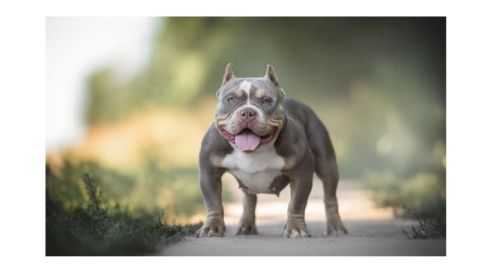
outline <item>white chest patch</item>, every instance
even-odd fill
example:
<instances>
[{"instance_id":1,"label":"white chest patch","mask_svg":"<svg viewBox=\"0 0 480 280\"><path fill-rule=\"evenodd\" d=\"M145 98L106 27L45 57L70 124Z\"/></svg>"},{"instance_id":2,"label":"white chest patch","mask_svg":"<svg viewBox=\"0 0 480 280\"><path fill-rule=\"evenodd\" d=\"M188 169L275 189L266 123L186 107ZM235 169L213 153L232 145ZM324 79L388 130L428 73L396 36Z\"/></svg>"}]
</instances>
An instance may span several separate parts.
<instances>
[{"instance_id":1,"label":"white chest patch","mask_svg":"<svg viewBox=\"0 0 480 280\"><path fill-rule=\"evenodd\" d=\"M251 153L242 152L235 149L233 153L228 155L223 159L222 166L229 169L230 173L244 184L248 188L248 192L255 194L262 193L271 193L269 187L276 176L280 175L285 162L283 158L276 153L274 147L263 151L258 151Z\"/></svg>"}]
</instances>

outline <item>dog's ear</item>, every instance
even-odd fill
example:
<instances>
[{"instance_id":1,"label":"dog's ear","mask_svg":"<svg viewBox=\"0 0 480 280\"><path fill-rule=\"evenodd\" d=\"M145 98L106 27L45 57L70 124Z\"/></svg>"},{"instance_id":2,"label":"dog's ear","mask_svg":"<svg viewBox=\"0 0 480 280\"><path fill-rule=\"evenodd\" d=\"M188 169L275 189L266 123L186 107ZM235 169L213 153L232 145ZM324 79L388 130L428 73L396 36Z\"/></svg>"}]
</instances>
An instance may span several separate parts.
<instances>
[{"instance_id":1,"label":"dog's ear","mask_svg":"<svg viewBox=\"0 0 480 280\"><path fill-rule=\"evenodd\" d=\"M222 85L226 84L228 81L235 77L233 71L231 64L232 63L228 63L226 67L223 79Z\"/></svg>"},{"instance_id":2,"label":"dog's ear","mask_svg":"<svg viewBox=\"0 0 480 280\"><path fill-rule=\"evenodd\" d=\"M280 87L277 75L273 66L269 65L267 65L267 69L266 71L265 78L268 79L274 83L279 89L283 97L287 96L286 95L286 94L282 88L280 88Z\"/></svg>"},{"instance_id":3,"label":"dog's ear","mask_svg":"<svg viewBox=\"0 0 480 280\"><path fill-rule=\"evenodd\" d=\"M216 93L217 98L218 97L220 93L222 87L230 80L235 77L233 71L231 64L232 63L228 63L226 67L223 79L222 84L220 88Z\"/></svg>"},{"instance_id":4,"label":"dog's ear","mask_svg":"<svg viewBox=\"0 0 480 280\"><path fill-rule=\"evenodd\" d=\"M265 77L266 78L273 82L276 86L279 86L279 83L278 78L275 71L274 67L270 65L267 65L267 67Z\"/></svg>"}]
</instances>

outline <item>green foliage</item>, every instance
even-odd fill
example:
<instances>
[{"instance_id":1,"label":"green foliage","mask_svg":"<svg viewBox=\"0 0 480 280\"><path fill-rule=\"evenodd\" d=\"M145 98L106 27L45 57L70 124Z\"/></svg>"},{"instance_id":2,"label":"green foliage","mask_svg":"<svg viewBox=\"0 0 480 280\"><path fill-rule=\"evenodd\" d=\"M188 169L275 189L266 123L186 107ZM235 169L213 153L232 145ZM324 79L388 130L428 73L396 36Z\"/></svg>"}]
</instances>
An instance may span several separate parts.
<instances>
[{"instance_id":1,"label":"green foliage","mask_svg":"<svg viewBox=\"0 0 480 280\"><path fill-rule=\"evenodd\" d=\"M391 171L402 176L411 176L431 164L431 155L425 155L434 144L445 142L445 20L440 18L167 18L159 22L157 34L152 44L149 64L131 79L121 79L115 75L115 69L102 68L90 76L90 101L88 119L91 124L117 121L134 112L149 107L175 106L192 111L200 101L214 100L226 62L232 62L237 76L263 76L266 64L273 64L277 69L281 83L288 96L300 99L313 107L328 127L337 151L342 178L358 178L367 170L376 170L381 173Z\"/></svg>"},{"instance_id":2,"label":"green foliage","mask_svg":"<svg viewBox=\"0 0 480 280\"><path fill-rule=\"evenodd\" d=\"M311 104L335 101L347 101L350 88L359 82L371 83L386 95L399 99L422 98L444 93L445 45L444 20L438 19L350 18L167 18L159 23L156 37L153 43L150 62L143 70L130 80L115 80L114 69L102 68L95 72L90 79L91 109L89 114L92 122L115 120L139 108L151 106L194 105L200 98L213 97L219 85L226 62L232 62L239 76L262 76L266 63L275 64L286 92ZM407 111L411 107L401 107Z\"/></svg>"},{"instance_id":3,"label":"green foliage","mask_svg":"<svg viewBox=\"0 0 480 280\"><path fill-rule=\"evenodd\" d=\"M445 181L441 179L432 173L420 173L408 179L403 179L391 173L375 176L371 176L368 180L368 186L372 192L374 199L380 207L393 207L397 216L405 216L406 213L404 208L413 210L418 217L432 217L437 216L439 212L445 212Z\"/></svg>"},{"instance_id":4,"label":"green foliage","mask_svg":"<svg viewBox=\"0 0 480 280\"><path fill-rule=\"evenodd\" d=\"M443 169L436 172L421 172L407 179L403 179L391 173L382 175L370 176L367 185L372 192L373 198L379 207L389 207L393 208L395 215L400 217L417 219L419 226L412 226L410 231L403 230L408 237L418 239L446 237L446 209L445 174Z\"/></svg>"},{"instance_id":5,"label":"green foliage","mask_svg":"<svg viewBox=\"0 0 480 280\"><path fill-rule=\"evenodd\" d=\"M123 207L113 201L106 199L100 191L100 186L91 174L83 174L82 181L73 180L69 177L55 175L51 168L47 164L46 171L47 178L46 201L46 255L143 255L153 253L163 245L180 239L187 234L193 234L200 225L178 226L171 226L164 223L164 212L160 209L147 210L140 208L132 209L126 206ZM63 197L63 201L57 199L65 192L57 192L63 188L68 188L75 191L72 193L85 192L87 196L75 197L77 202L73 203ZM68 186L61 185L65 182L70 182ZM66 174L72 174L70 169ZM75 198L70 196L70 200Z\"/></svg>"},{"instance_id":6,"label":"green foliage","mask_svg":"<svg viewBox=\"0 0 480 280\"><path fill-rule=\"evenodd\" d=\"M85 206L92 197L90 188L82 188L84 174L89 174L102 186L102 190L108 199L107 203L114 204L110 201L114 201L123 207L144 208L148 210L160 207L165 209L165 217L169 222L179 218L186 218L199 213L203 213L203 201L198 186L198 171L194 168L170 168L161 164L152 157L146 157L144 162L139 168L129 172L125 171L116 171L102 166L94 162L76 161L72 159L64 160L60 175L47 177L47 187L53 199L61 203L63 207L67 210Z\"/></svg>"},{"instance_id":7,"label":"green foliage","mask_svg":"<svg viewBox=\"0 0 480 280\"><path fill-rule=\"evenodd\" d=\"M105 68L99 69L90 75L88 85L88 89L91 93L87 110L86 118L88 123L92 123L101 120L112 119L120 115L131 106L124 98L129 95L128 89L122 82L115 78L115 74L113 70L106 67ZM98 108L99 104L102 108Z\"/></svg>"}]
</instances>

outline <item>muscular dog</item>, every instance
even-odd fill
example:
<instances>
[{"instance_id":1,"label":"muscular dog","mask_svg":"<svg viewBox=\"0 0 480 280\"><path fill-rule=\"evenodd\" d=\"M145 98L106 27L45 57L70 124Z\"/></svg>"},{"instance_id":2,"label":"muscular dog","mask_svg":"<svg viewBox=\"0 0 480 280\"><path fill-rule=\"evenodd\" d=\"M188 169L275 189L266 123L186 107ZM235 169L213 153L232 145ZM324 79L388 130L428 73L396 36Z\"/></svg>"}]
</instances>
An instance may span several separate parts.
<instances>
[{"instance_id":1,"label":"muscular dog","mask_svg":"<svg viewBox=\"0 0 480 280\"><path fill-rule=\"evenodd\" d=\"M278 194L290 183L291 195L283 236L288 238L294 235L310 237L305 220L305 210L312 185L313 173L317 174L323 183L327 223L326 234L339 231L347 232L339 215L336 193L338 178L338 171L335 153L327 130L311 108L306 105L285 96L273 67L268 65L265 77L256 78L236 78L229 63L226 68L222 84L217 93L218 102L216 109L215 121L209 128L202 141L199 158L200 172L200 184L207 213L206 221L197 233L197 237L206 236L224 236L225 226L221 193L222 189L221 178L225 172L232 173L244 194L243 205L244 209L237 234L256 234L255 211L258 193Z\"/></svg>"}]
</instances>

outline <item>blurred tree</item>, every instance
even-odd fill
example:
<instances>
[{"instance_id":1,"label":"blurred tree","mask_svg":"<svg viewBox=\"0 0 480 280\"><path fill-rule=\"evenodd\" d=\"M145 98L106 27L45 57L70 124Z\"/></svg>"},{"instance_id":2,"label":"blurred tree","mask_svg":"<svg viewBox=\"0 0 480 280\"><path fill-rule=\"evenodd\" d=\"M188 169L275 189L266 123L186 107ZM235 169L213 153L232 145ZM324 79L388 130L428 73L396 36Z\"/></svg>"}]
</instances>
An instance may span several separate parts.
<instances>
[{"instance_id":1,"label":"blurred tree","mask_svg":"<svg viewBox=\"0 0 480 280\"><path fill-rule=\"evenodd\" d=\"M283 87L288 95L308 103L316 110L329 129L336 147L343 177L357 177L369 172L392 171L399 176L411 176L423 169L439 170L445 156L445 47L445 18L168 18L159 25L149 64L131 80L116 80L113 70L100 69L90 77L90 102L88 117L90 124L114 121L146 107L176 106L190 108L204 100L213 100L226 63L231 61L238 76L262 76L267 63L276 66Z\"/></svg>"}]
</instances>

